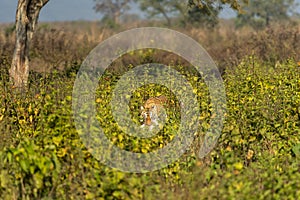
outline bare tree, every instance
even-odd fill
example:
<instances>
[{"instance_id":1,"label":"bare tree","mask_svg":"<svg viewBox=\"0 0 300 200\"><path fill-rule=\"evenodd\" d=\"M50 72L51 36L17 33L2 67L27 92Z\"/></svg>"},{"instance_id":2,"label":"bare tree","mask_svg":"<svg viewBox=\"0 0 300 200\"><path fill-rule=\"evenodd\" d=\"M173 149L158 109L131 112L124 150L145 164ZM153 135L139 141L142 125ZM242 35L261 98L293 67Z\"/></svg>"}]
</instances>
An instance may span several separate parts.
<instances>
[{"instance_id":1,"label":"bare tree","mask_svg":"<svg viewBox=\"0 0 300 200\"><path fill-rule=\"evenodd\" d=\"M14 86L18 87L22 87L26 86L28 80L29 70L29 50L31 39L32 41L33 34L36 28L40 11L48 2L50 0L18 0L16 15L16 38L15 49L10 70L9 71L11 79L13 82Z\"/></svg>"}]
</instances>

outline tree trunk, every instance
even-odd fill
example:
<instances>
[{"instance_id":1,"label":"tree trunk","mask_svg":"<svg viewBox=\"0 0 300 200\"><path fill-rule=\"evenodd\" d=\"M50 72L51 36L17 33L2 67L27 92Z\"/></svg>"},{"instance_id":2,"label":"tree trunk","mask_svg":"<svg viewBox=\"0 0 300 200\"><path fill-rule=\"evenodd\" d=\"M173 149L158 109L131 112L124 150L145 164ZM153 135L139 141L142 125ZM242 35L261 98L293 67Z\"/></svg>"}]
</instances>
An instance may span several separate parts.
<instances>
[{"instance_id":1,"label":"tree trunk","mask_svg":"<svg viewBox=\"0 0 300 200\"><path fill-rule=\"evenodd\" d=\"M270 18L269 14L267 14L266 19L266 26L269 27L270 23Z\"/></svg>"},{"instance_id":2,"label":"tree trunk","mask_svg":"<svg viewBox=\"0 0 300 200\"><path fill-rule=\"evenodd\" d=\"M118 10L113 13L114 17L114 20L115 24L120 24L120 20L121 12L122 11Z\"/></svg>"},{"instance_id":3,"label":"tree trunk","mask_svg":"<svg viewBox=\"0 0 300 200\"><path fill-rule=\"evenodd\" d=\"M49 0L19 0L17 9L16 14L16 40L14 53L11 67L9 71L11 79L15 87L22 87L26 86L28 80L29 70L29 48L31 40L37 24L40 11L42 8Z\"/></svg>"},{"instance_id":4,"label":"tree trunk","mask_svg":"<svg viewBox=\"0 0 300 200\"><path fill-rule=\"evenodd\" d=\"M170 28L171 24L171 20L168 16L166 12L163 11L162 13L164 17L167 21L167 24Z\"/></svg>"}]
</instances>

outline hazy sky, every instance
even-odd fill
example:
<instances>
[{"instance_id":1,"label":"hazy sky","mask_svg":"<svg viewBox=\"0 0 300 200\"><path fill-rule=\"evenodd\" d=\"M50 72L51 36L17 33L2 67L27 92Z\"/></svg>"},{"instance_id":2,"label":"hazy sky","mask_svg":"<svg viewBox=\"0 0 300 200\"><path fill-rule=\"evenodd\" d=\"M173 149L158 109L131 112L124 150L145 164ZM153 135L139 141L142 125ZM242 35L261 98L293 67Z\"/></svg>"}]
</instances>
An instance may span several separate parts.
<instances>
[{"instance_id":1,"label":"hazy sky","mask_svg":"<svg viewBox=\"0 0 300 200\"><path fill-rule=\"evenodd\" d=\"M41 11L40 16L40 21L58 21L81 20L95 20L100 18L102 16L98 13L95 13L93 9L94 4L94 0L50 0L46 5ZM0 22L13 22L15 19L15 15L17 3L17 0L0 0Z\"/></svg>"},{"instance_id":2,"label":"hazy sky","mask_svg":"<svg viewBox=\"0 0 300 200\"><path fill-rule=\"evenodd\" d=\"M57 21L90 20L97 20L101 18L101 15L93 10L94 0L50 0L46 6L42 10L40 16L40 21ZM17 2L17 0L0 0L0 22L14 22ZM229 9L225 9L222 13L222 17L230 17L234 15L233 11ZM296 1L300 3L300 0L296 0ZM134 11L138 10L135 7ZM299 11L300 13L300 8Z\"/></svg>"}]
</instances>

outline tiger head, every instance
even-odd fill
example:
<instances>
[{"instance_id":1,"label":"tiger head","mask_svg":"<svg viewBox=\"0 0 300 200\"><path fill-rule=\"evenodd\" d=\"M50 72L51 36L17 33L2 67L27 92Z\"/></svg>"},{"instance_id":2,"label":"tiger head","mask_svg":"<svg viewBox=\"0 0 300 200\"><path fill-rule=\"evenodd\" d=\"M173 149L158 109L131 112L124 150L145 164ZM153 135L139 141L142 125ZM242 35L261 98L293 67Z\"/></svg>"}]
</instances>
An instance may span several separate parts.
<instances>
[{"instance_id":1,"label":"tiger head","mask_svg":"<svg viewBox=\"0 0 300 200\"><path fill-rule=\"evenodd\" d=\"M144 124L141 126L148 125L146 126L151 126L153 122L156 125L158 125L158 122L160 119L161 112L165 103L167 102L167 98L164 96L160 96L158 97L154 97L150 98L145 102L144 106L141 106L141 110L142 110L141 114L144 120Z\"/></svg>"}]
</instances>

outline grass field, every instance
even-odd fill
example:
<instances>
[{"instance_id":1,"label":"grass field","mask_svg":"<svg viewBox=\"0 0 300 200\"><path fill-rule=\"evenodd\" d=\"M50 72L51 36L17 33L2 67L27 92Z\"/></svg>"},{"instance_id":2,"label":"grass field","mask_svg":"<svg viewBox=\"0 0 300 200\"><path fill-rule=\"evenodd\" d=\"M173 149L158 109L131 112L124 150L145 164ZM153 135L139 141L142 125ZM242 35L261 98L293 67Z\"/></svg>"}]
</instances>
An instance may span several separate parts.
<instances>
[{"instance_id":1,"label":"grass field","mask_svg":"<svg viewBox=\"0 0 300 200\"><path fill-rule=\"evenodd\" d=\"M36 35L31 52L32 69L28 89L20 93L14 90L8 82L8 69L10 65L14 39L9 28L2 30L0 39L0 138L0 199L7 199L297 199L300 195L300 62L299 46L300 42L299 26L283 29L276 26L253 33L249 29L234 31L221 27L210 34L207 30L192 29L183 31L203 44L221 68L226 91L227 105L226 118L222 133L214 150L202 160L196 157L205 132L209 127L209 121L211 114L207 87L199 76L189 68L174 61L174 56L165 52L134 52L130 58L126 56L114 62L104 79L100 79L96 99L99 121L105 128L107 137L122 149L144 153L162 147L172 139L180 118L177 108L167 112L175 119L156 137L144 140L126 135L117 128L109 108L112 90L124 71L136 64L152 61L162 61L166 63L177 63L171 66L186 77L193 87L199 103L201 126L195 134L195 140L187 152L178 160L169 166L153 172L143 173L125 173L110 168L100 163L91 155L82 142L75 128L72 110L72 93L77 70L85 57L95 45L117 31L104 29L94 24L86 27L85 32L78 28L82 26L75 23L67 26L58 24L42 24ZM146 97L164 94L176 102L174 97L167 88L156 85L148 85L137 90L130 99L131 114L134 121L139 122L139 109Z\"/></svg>"}]
</instances>

